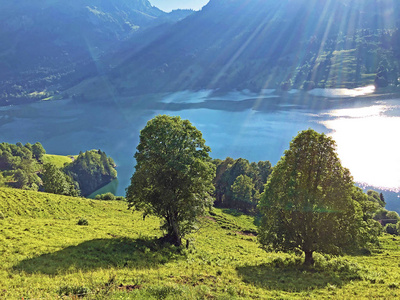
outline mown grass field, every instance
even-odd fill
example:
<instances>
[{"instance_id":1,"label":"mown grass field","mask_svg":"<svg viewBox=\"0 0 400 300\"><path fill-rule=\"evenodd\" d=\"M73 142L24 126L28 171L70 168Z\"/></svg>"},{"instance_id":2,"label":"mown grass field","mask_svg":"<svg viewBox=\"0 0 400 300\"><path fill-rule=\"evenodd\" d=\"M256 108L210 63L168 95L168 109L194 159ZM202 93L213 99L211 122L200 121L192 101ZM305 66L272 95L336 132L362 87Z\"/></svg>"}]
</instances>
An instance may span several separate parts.
<instances>
[{"instance_id":1,"label":"mown grass field","mask_svg":"<svg viewBox=\"0 0 400 300\"><path fill-rule=\"evenodd\" d=\"M400 239L386 235L381 237L381 247L374 249L370 255L357 255L334 258L316 255L317 265L312 269L302 268L302 258L286 254L266 252L260 249L255 236L256 222L253 218L225 210L215 209L206 217L202 217L198 231L187 237L190 241L189 249L179 249L175 247L159 247L156 241L162 234L159 229L159 220L153 217L142 218L140 213L127 210L126 203L73 198L34 192L0 188L0 299L77 299L79 294L82 299L283 299L369 299L373 298L390 299L400 298ZM85 218L90 225L84 226L76 225L81 218Z\"/></svg>"}]
</instances>

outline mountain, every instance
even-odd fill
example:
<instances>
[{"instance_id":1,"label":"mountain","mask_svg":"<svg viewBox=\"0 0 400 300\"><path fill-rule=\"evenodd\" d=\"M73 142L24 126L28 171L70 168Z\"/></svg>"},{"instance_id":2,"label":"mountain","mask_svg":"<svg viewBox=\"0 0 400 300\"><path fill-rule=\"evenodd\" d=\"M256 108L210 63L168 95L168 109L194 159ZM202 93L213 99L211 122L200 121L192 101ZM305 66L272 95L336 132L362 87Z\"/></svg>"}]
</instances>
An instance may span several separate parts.
<instances>
[{"instance_id":1,"label":"mountain","mask_svg":"<svg viewBox=\"0 0 400 300\"><path fill-rule=\"evenodd\" d=\"M0 0L0 95L4 98L20 93L13 85L19 86L21 90L30 90L35 91L48 88L50 84L54 84L56 80L74 71L78 67L93 61L118 48L120 43L128 39L134 39L135 34L145 29L165 23L173 23L192 13L186 10L168 14L151 5L148 0L39 0L35 1L23 0L8 1Z\"/></svg>"},{"instance_id":2,"label":"mountain","mask_svg":"<svg viewBox=\"0 0 400 300\"><path fill-rule=\"evenodd\" d=\"M141 51L133 51L122 62L107 73L107 80L114 88L113 93L125 96L141 93L174 91L188 89L217 89L221 90L244 89L259 90L263 88L290 87L301 88L308 81L312 86L329 87L352 87L375 82L380 69L387 82L393 82L398 77L400 50L400 35L397 27L400 15L400 4L394 0L324 0L248 0L212 0L203 9L173 25ZM91 89L87 85L81 84L78 90Z\"/></svg>"}]
</instances>

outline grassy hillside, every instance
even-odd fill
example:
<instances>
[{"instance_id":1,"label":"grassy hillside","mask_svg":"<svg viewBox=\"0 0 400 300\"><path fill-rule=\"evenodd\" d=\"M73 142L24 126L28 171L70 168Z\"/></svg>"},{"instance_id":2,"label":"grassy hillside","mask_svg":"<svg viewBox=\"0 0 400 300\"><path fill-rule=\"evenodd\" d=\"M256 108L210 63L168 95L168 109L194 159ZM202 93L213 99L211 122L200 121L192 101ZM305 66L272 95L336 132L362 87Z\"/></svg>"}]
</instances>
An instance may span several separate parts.
<instances>
[{"instance_id":1,"label":"grassy hillside","mask_svg":"<svg viewBox=\"0 0 400 300\"><path fill-rule=\"evenodd\" d=\"M78 155L72 156L67 156L57 155L45 154L42 158L43 163L51 163L55 165L59 168L65 167L64 166L65 163L69 164L74 160L71 158L76 158L77 156Z\"/></svg>"},{"instance_id":2,"label":"grassy hillside","mask_svg":"<svg viewBox=\"0 0 400 300\"><path fill-rule=\"evenodd\" d=\"M82 294L83 299L233 299L244 298L281 299L382 298L393 299L400 296L399 239L386 236L381 237L381 247L376 249L369 255L357 255L329 259L316 254L317 262L314 269L304 269L300 264L302 259L287 254L267 253L259 248L254 235L256 228L254 219L231 211L215 209L207 216L202 218L198 231L189 237L190 245L188 250L180 250L174 247L159 248L155 240L163 234L159 230L159 220L150 216L143 221L141 214L127 210L126 203L89 200L18 190L0 188L0 299L56 299L67 295ZM82 217L90 223L86 226L76 225Z\"/></svg>"}]
</instances>

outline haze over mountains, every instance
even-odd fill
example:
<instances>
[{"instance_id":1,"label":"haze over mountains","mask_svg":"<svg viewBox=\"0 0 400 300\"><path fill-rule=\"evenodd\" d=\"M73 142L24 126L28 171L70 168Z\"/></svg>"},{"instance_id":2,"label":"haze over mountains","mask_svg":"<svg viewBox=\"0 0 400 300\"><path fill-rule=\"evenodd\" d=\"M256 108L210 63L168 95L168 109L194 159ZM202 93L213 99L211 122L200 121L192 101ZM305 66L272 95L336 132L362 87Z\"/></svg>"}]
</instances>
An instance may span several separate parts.
<instances>
[{"instance_id":1,"label":"haze over mountains","mask_svg":"<svg viewBox=\"0 0 400 300\"><path fill-rule=\"evenodd\" d=\"M189 15L192 11L177 11L168 14L151 5L147 0L72 0L68 1L54 0L42 0L34 1L24 0L10 1L0 0L0 78L3 97L13 98L13 94L20 95L22 91L32 92L48 88L69 73L75 72L78 66L87 64L106 54L116 50L121 43L127 40L135 40L135 34L147 28L166 23L174 22ZM15 83L19 88L12 88Z\"/></svg>"},{"instance_id":2,"label":"haze over mountains","mask_svg":"<svg viewBox=\"0 0 400 300\"><path fill-rule=\"evenodd\" d=\"M386 84L395 82L399 76L400 38L398 27L400 16L400 3L394 0L339 0L335 1L305 0L250 0L211 0L200 12L180 11L167 14L152 6L147 0L81 1L33 1L21 0L11 2L1 1L0 22L0 73L2 98L12 99L44 90L56 89L61 93L74 85L80 84L64 93L64 98L72 94L88 98L107 97L111 90L114 95L127 96L146 93L206 89L232 90L250 89L256 91L265 88L302 88L307 82L319 87L351 87L374 83L378 77ZM105 80L109 83L104 92L98 84ZM87 63L84 68L80 68L83 62Z\"/></svg>"}]
</instances>

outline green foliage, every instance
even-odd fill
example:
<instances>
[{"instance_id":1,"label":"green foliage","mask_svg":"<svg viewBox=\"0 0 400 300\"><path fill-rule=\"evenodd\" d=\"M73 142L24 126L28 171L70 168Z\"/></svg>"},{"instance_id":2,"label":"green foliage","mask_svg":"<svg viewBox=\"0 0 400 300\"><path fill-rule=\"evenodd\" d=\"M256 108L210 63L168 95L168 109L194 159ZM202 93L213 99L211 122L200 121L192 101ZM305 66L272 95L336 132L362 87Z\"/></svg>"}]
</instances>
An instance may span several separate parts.
<instances>
[{"instance_id":1,"label":"green foliage","mask_svg":"<svg viewBox=\"0 0 400 300\"><path fill-rule=\"evenodd\" d=\"M398 213L394 211L388 211L388 213L386 215L387 218L393 220L398 220L396 221L400 220L400 217Z\"/></svg>"},{"instance_id":2,"label":"green foliage","mask_svg":"<svg viewBox=\"0 0 400 300\"><path fill-rule=\"evenodd\" d=\"M88 219L82 218L81 217L77 223L77 225L85 226L89 225L89 222L86 220Z\"/></svg>"},{"instance_id":3,"label":"green foliage","mask_svg":"<svg viewBox=\"0 0 400 300\"><path fill-rule=\"evenodd\" d=\"M386 204L383 196L381 192L380 194L377 192L372 190L368 190L367 193L369 202L377 203L380 207L384 208Z\"/></svg>"},{"instance_id":4,"label":"green foliage","mask_svg":"<svg viewBox=\"0 0 400 300\"><path fill-rule=\"evenodd\" d=\"M387 234L397 235L399 234L398 229L397 231L398 227L396 224L387 223L389 224L386 224L384 228L384 232L389 233Z\"/></svg>"},{"instance_id":5,"label":"green foliage","mask_svg":"<svg viewBox=\"0 0 400 300\"><path fill-rule=\"evenodd\" d=\"M259 232L259 240L265 249L271 249L285 251L303 251L306 255L305 264L313 264L312 253L317 252L339 254L344 247L357 246L363 243L362 235L360 229L366 226L360 206L352 198L354 183L348 170L342 167L335 151L335 143L331 138L310 129L298 134L290 144L290 148L276 165L261 197L259 208L263 215L262 223Z\"/></svg>"},{"instance_id":6,"label":"green foliage","mask_svg":"<svg viewBox=\"0 0 400 300\"><path fill-rule=\"evenodd\" d=\"M113 180L117 177L117 173L115 169L115 164L112 158L106 156L106 154L100 150L91 150L84 153L81 152L75 160L64 168L64 172L73 178L79 185L82 195L87 196Z\"/></svg>"},{"instance_id":7,"label":"green foliage","mask_svg":"<svg viewBox=\"0 0 400 300\"><path fill-rule=\"evenodd\" d=\"M239 175L235 180L231 188L232 188L232 195L234 200L237 201L243 201L249 203L253 202L252 201L252 197L254 188L254 184L252 182L251 178L246 175Z\"/></svg>"},{"instance_id":8,"label":"green foliage","mask_svg":"<svg viewBox=\"0 0 400 300\"><path fill-rule=\"evenodd\" d=\"M98 200L104 200L108 201L113 200L124 201L126 200L125 197L121 196L115 196L113 193L109 192L104 194L99 194L95 196L95 199Z\"/></svg>"},{"instance_id":9,"label":"green foliage","mask_svg":"<svg viewBox=\"0 0 400 300\"><path fill-rule=\"evenodd\" d=\"M159 115L149 121L140 134L140 140L135 157L137 163L135 172L131 179L131 184L127 190L127 200L132 208L143 211L144 216L149 215L156 215L164 220L163 229L167 231L166 240L176 245L181 245L181 238L192 230L196 220L204 211L205 207L210 207L212 203L211 194L213 190L212 180L215 175L215 169L209 156L210 148L206 145L201 133L188 120L182 120L178 117L172 117L164 115Z\"/></svg>"},{"instance_id":10,"label":"green foliage","mask_svg":"<svg viewBox=\"0 0 400 300\"><path fill-rule=\"evenodd\" d=\"M116 196L110 192L108 192L108 193L96 195L95 199L98 200L116 200Z\"/></svg>"},{"instance_id":11,"label":"green foliage","mask_svg":"<svg viewBox=\"0 0 400 300\"><path fill-rule=\"evenodd\" d=\"M232 208L241 210L245 212L254 212L259 199L259 195L263 190L268 177L272 171L272 167L270 161L262 161L249 163L248 161L242 158L235 160L229 157L222 161L214 161L217 167L216 176L214 180L216 200L214 206L219 207ZM251 186L251 197L240 198L245 195L243 194L240 197L238 193L239 187L238 182L235 187L236 192L232 191L236 180L238 180L239 176L242 176L240 180L243 181L243 178L250 178L251 180L246 179L247 189Z\"/></svg>"},{"instance_id":12,"label":"green foliage","mask_svg":"<svg viewBox=\"0 0 400 300\"><path fill-rule=\"evenodd\" d=\"M35 159L40 160L42 157L46 152L41 143L37 142L35 144L31 146L32 150L32 154Z\"/></svg>"},{"instance_id":13,"label":"green foliage","mask_svg":"<svg viewBox=\"0 0 400 300\"><path fill-rule=\"evenodd\" d=\"M73 182L72 178L65 174L53 164L44 164L44 173L42 177L44 191L50 193L58 194L62 195L79 196L79 189L77 185Z\"/></svg>"},{"instance_id":14,"label":"green foliage","mask_svg":"<svg viewBox=\"0 0 400 300\"><path fill-rule=\"evenodd\" d=\"M314 268L306 268L300 264L303 258L282 253L265 253L258 245L256 237L243 232L256 232L254 217L227 210L214 209L209 216L200 218L200 230L186 237L191 240L188 251L175 246L161 247L156 238L161 235L158 218L149 216L145 221L139 212L132 212L126 209L126 203L118 201L99 201L6 188L0 188L0 209L7 218L0 220L0 266L0 299L56 299L61 297L76 299L78 294L87 294L83 299L159 299L162 295L169 299L286 299L377 298L399 298L400 266L394 262L399 255L398 238L387 234L380 237L381 247L371 249L370 255L352 255L339 258L316 254ZM77 216L84 216L90 220L90 226L77 226Z\"/></svg>"},{"instance_id":15,"label":"green foliage","mask_svg":"<svg viewBox=\"0 0 400 300\"><path fill-rule=\"evenodd\" d=\"M37 171L39 170L38 161L33 157L32 146L29 144L23 146L20 142L15 145L6 143L0 143L0 172L6 173L4 172L10 171L9 175L12 174L12 178L5 179L3 175L1 175L1 185L7 185L23 189L30 189L37 190L40 184L40 180L37 175Z\"/></svg>"},{"instance_id":16,"label":"green foliage","mask_svg":"<svg viewBox=\"0 0 400 300\"><path fill-rule=\"evenodd\" d=\"M74 159L73 156L69 156L55 155L45 154L41 159L41 161L44 163L42 164L51 163L55 165L59 168L63 168L65 165L70 164L73 160Z\"/></svg>"},{"instance_id":17,"label":"green foliage","mask_svg":"<svg viewBox=\"0 0 400 300\"><path fill-rule=\"evenodd\" d=\"M28 175L23 170L19 169L14 173L15 185L15 187L19 188L23 189L22 188L26 187L29 181Z\"/></svg>"},{"instance_id":18,"label":"green foliage","mask_svg":"<svg viewBox=\"0 0 400 300\"><path fill-rule=\"evenodd\" d=\"M60 289L58 290L58 294L60 297L67 296L74 296L83 297L89 293L90 291L91 290L86 287L82 286L73 286L67 285L60 287Z\"/></svg>"},{"instance_id":19,"label":"green foliage","mask_svg":"<svg viewBox=\"0 0 400 300\"><path fill-rule=\"evenodd\" d=\"M400 217L398 213L394 211L389 211L383 208L380 208L376 210L373 216L373 219L376 220L393 220L396 224L400 219Z\"/></svg>"}]
</instances>

